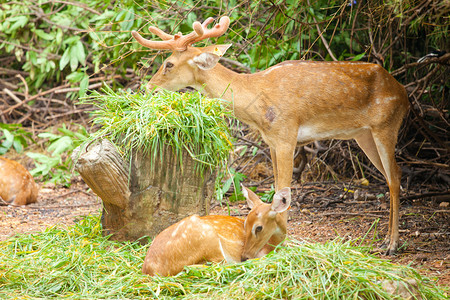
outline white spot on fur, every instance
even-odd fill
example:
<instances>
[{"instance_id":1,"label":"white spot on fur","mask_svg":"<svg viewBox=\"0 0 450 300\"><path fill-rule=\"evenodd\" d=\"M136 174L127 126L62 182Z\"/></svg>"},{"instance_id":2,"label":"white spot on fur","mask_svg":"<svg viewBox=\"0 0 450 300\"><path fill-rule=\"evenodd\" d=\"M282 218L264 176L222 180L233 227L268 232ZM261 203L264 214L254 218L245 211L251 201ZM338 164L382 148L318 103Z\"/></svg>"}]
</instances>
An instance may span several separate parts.
<instances>
[{"instance_id":1,"label":"white spot on fur","mask_svg":"<svg viewBox=\"0 0 450 300\"><path fill-rule=\"evenodd\" d=\"M341 129L328 130L324 131L324 130L321 131L313 126L309 125L303 125L298 128L297 141L300 143L309 142L318 140L331 139L333 138L338 139L349 139L353 138L362 130L368 127L355 128Z\"/></svg>"},{"instance_id":2,"label":"white spot on fur","mask_svg":"<svg viewBox=\"0 0 450 300\"><path fill-rule=\"evenodd\" d=\"M397 97L394 97L390 96L392 97L387 97L383 99L385 103L386 102L389 102L397 99Z\"/></svg>"},{"instance_id":3,"label":"white spot on fur","mask_svg":"<svg viewBox=\"0 0 450 300\"><path fill-rule=\"evenodd\" d=\"M227 263L235 263L236 261L225 251L223 247L220 238L219 240L219 247L222 254L222 255Z\"/></svg>"},{"instance_id":4,"label":"white spot on fur","mask_svg":"<svg viewBox=\"0 0 450 300\"><path fill-rule=\"evenodd\" d=\"M227 244L235 243L241 245L243 245L244 244L242 240L238 239L227 238L222 235L219 235L219 240L226 241Z\"/></svg>"},{"instance_id":5,"label":"white spot on fur","mask_svg":"<svg viewBox=\"0 0 450 300\"><path fill-rule=\"evenodd\" d=\"M184 226L185 221L183 221L185 220L181 221L172 233L172 235L170 236L174 237L176 236L178 231L180 227Z\"/></svg>"},{"instance_id":6,"label":"white spot on fur","mask_svg":"<svg viewBox=\"0 0 450 300\"><path fill-rule=\"evenodd\" d=\"M286 66L292 66L292 64L283 64L285 65L274 66L264 71L263 77L264 76L265 76L269 74L271 72L279 68Z\"/></svg>"},{"instance_id":7,"label":"white spot on fur","mask_svg":"<svg viewBox=\"0 0 450 300\"><path fill-rule=\"evenodd\" d=\"M391 101L393 101L397 99L398 98L394 97L390 96L392 97L378 98L375 99L375 104L380 104L387 103Z\"/></svg>"}]
</instances>

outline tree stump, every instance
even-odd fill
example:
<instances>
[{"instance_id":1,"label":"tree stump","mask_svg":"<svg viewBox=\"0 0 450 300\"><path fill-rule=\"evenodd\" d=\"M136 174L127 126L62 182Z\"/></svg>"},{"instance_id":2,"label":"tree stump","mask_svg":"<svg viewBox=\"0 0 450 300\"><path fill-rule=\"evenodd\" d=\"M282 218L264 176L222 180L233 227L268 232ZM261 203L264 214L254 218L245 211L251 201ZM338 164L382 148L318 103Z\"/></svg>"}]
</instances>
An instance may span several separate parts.
<instances>
[{"instance_id":1,"label":"tree stump","mask_svg":"<svg viewBox=\"0 0 450 300\"><path fill-rule=\"evenodd\" d=\"M196 162L187 153L183 152L182 167L170 147L165 147L162 151L162 159L157 158L152 166L151 163L150 154L144 154L139 151L134 151L129 162L124 161L112 143L107 140L103 140L93 145L82 148L78 147L73 153L72 158L75 163L75 168L81 175L83 179L88 185L103 201L102 222L104 235L112 234L111 239L122 241L135 241L144 236L154 237L162 230L185 217L193 214L204 215L209 213L210 204L214 197L214 186L216 174L208 169L201 174L196 171Z\"/></svg>"}]
</instances>

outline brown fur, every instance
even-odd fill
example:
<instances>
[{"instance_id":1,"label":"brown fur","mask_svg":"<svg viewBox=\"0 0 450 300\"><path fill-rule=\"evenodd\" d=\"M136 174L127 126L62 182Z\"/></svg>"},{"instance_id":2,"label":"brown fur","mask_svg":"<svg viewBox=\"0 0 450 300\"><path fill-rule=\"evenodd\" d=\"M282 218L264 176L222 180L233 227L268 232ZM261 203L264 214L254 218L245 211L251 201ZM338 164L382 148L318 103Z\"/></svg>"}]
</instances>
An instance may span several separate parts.
<instances>
[{"instance_id":1,"label":"brown fur","mask_svg":"<svg viewBox=\"0 0 450 300\"><path fill-rule=\"evenodd\" d=\"M149 275L172 276L182 271L185 266L210 262L218 262L225 261L229 263L233 263L252 258L263 256L273 250L275 246L283 241L286 235L285 218L285 212L290 202L290 193L285 192L289 189L284 190L285 203L281 206L278 192L274 198L273 205L264 203L251 191L243 186L243 191L251 210L248 217L245 221L241 218L229 216L212 215L200 217L196 215L185 218L167 228L155 237L149 248L143 264L142 272ZM264 227L257 235L253 236L255 224ZM269 219L268 214L270 210L277 210L278 212L273 211Z\"/></svg>"},{"instance_id":2,"label":"brown fur","mask_svg":"<svg viewBox=\"0 0 450 300\"><path fill-rule=\"evenodd\" d=\"M0 158L0 197L7 202L14 205L24 205L36 202L38 194L39 188L31 175L20 163L1 157Z\"/></svg>"}]
</instances>

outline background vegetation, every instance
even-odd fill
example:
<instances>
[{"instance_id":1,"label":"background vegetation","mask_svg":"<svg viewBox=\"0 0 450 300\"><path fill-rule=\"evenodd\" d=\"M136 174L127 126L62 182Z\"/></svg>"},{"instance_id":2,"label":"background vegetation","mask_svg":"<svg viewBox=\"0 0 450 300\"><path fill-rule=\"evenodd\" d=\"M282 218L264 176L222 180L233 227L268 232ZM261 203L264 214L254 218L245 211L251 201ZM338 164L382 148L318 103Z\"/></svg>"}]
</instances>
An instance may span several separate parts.
<instances>
[{"instance_id":1,"label":"background vegetation","mask_svg":"<svg viewBox=\"0 0 450 300\"><path fill-rule=\"evenodd\" d=\"M88 116L89 106L76 106L73 101L87 90L99 88L105 83L114 87L128 87L136 89L151 76L168 54L144 49L131 39L130 30L138 30L149 38L148 26L155 25L168 32L190 32L193 20L203 20L210 16L230 15L232 22L227 34L213 42L234 44L223 63L232 68L244 72L260 70L288 59L341 60L361 60L382 64L407 88L411 104L411 111L400 134L397 155L403 170L407 190L414 184L433 184L438 191L450 185L449 164L449 105L448 54L417 63L418 59L435 50L448 50L449 1L432 0L384 1L293 0L247 1L191 1L95 0L65 1L25 0L19 2L11 1L0 4L0 105L1 109L0 120L3 124L21 124L34 140L38 134L48 130L48 126L74 122L89 129ZM385 182L378 173L352 142L326 142L327 152L319 145L307 148L316 158L309 168L308 179L336 178L337 174L348 177L367 178L372 182ZM248 131L239 127L237 133L240 149L246 149L233 164L237 172L250 173L257 164L268 160L267 149L258 138L248 137ZM33 142L21 133L17 131L15 146L25 146ZM3 130L0 141L12 140ZM12 149L8 141L1 149Z\"/></svg>"}]
</instances>

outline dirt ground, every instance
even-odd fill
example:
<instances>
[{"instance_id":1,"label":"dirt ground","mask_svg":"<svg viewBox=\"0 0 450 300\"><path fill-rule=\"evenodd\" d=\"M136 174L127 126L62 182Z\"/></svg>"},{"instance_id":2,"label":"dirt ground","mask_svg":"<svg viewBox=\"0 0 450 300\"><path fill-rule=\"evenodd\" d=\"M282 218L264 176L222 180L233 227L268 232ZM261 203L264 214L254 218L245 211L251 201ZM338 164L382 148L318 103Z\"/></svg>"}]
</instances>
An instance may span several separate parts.
<instances>
[{"instance_id":1,"label":"dirt ground","mask_svg":"<svg viewBox=\"0 0 450 300\"><path fill-rule=\"evenodd\" d=\"M372 240L375 232L377 240L375 244L379 245L387 230L389 204L381 198L373 197L385 192L384 187L358 187L348 187L346 183L338 184L330 182L323 183L310 183L294 185L292 195L292 206L290 210L288 228L290 236L302 240L322 242L339 237L347 239L357 239L367 235L364 243L368 245ZM389 257L393 262L413 266L423 274L438 279L438 285L450 287L450 209L446 198L430 197L417 200L402 201L400 216L401 251L394 257ZM100 213L101 202L89 189L80 178L75 178L70 188L56 187L52 185L41 186L38 202L27 206L0 206L0 241L19 233L27 233L45 230L48 226L59 225L65 226L73 224L82 216ZM232 215L245 216L249 210L244 202L231 204L230 211ZM228 214L228 208L224 205L215 204L210 214ZM355 198L354 193L357 189L360 196ZM381 254L376 255L387 258Z\"/></svg>"}]
</instances>

